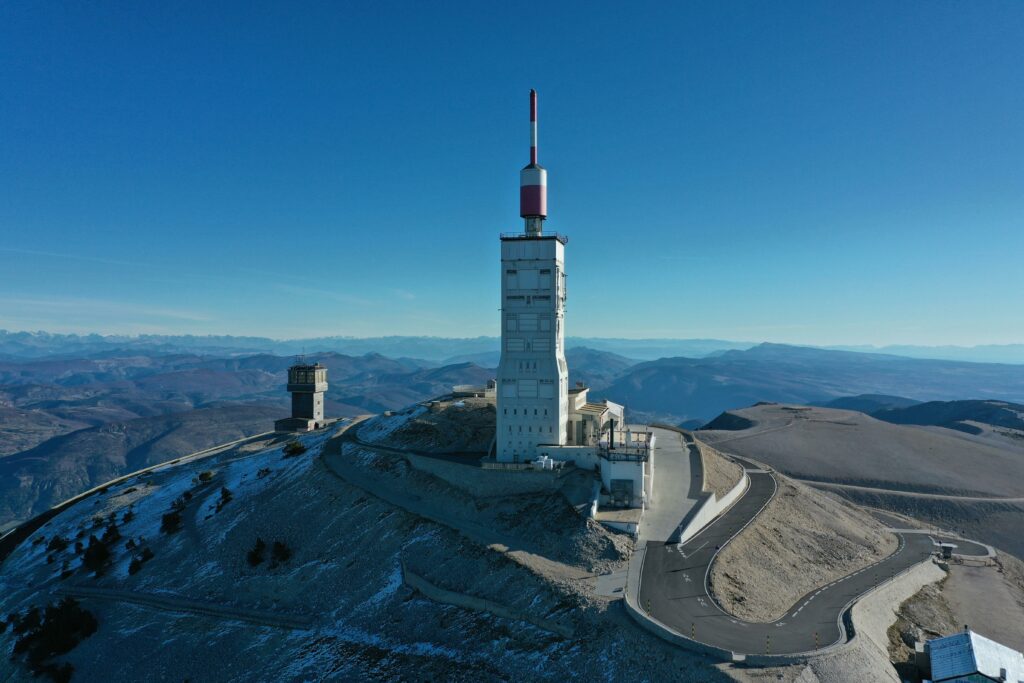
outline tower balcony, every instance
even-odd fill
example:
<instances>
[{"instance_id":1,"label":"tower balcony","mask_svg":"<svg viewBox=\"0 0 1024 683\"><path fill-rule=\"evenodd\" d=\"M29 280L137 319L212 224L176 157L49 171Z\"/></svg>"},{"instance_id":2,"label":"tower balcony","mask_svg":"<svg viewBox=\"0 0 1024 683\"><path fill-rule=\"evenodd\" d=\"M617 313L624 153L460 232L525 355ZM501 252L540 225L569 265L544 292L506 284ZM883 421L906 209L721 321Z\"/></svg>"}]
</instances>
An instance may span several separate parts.
<instances>
[{"instance_id":1,"label":"tower balcony","mask_svg":"<svg viewBox=\"0 0 1024 683\"><path fill-rule=\"evenodd\" d=\"M565 246L568 241L568 236L557 233L552 233L532 234L524 232L522 233L500 233L499 237L501 241L524 240L544 240L551 239L556 240Z\"/></svg>"}]
</instances>

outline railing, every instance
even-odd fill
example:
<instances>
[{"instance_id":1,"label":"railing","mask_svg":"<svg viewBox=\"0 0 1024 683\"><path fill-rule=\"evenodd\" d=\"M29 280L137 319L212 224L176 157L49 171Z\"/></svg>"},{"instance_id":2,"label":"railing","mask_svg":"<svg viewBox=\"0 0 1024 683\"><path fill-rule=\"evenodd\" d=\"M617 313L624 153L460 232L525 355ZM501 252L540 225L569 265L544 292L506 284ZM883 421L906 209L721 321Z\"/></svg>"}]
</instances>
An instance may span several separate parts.
<instances>
[{"instance_id":1,"label":"railing","mask_svg":"<svg viewBox=\"0 0 1024 683\"><path fill-rule=\"evenodd\" d=\"M557 233L542 233L538 234L524 233L500 233L500 240L519 240L542 239L556 239L564 245L568 243L568 236Z\"/></svg>"},{"instance_id":2,"label":"railing","mask_svg":"<svg viewBox=\"0 0 1024 683\"><path fill-rule=\"evenodd\" d=\"M645 448L618 446L614 448L610 448L605 446L598 446L598 452L599 456L610 461L633 461L640 462L647 461L649 457L649 449Z\"/></svg>"}]
</instances>

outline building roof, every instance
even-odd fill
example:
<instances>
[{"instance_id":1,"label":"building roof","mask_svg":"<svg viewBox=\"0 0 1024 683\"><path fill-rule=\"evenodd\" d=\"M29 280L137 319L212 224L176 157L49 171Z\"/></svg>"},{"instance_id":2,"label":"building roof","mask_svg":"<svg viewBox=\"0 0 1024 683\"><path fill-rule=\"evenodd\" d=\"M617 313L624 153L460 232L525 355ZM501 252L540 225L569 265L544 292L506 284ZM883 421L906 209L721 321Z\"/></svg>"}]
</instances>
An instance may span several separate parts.
<instances>
[{"instance_id":1,"label":"building roof","mask_svg":"<svg viewBox=\"0 0 1024 683\"><path fill-rule=\"evenodd\" d=\"M1005 670L1005 681L1024 681L1024 655L1012 649L969 630L957 634L929 641L928 646L929 658L931 665L932 680L937 683L975 674L980 674L993 680L1000 680L1001 670Z\"/></svg>"},{"instance_id":2,"label":"building roof","mask_svg":"<svg viewBox=\"0 0 1024 683\"><path fill-rule=\"evenodd\" d=\"M582 413L590 413L599 415L607 411L607 406L602 403L587 402L580 408L579 408L577 412Z\"/></svg>"}]
</instances>

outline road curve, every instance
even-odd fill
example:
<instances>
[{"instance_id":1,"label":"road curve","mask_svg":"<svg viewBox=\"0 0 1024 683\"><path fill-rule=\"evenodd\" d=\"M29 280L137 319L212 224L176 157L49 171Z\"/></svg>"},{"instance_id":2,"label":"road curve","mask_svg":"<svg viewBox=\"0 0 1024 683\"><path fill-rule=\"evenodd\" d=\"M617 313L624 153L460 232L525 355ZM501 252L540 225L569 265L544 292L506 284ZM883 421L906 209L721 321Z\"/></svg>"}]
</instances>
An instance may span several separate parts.
<instances>
[{"instance_id":1,"label":"road curve","mask_svg":"<svg viewBox=\"0 0 1024 683\"><path fill-rule=\"evenodd\" d=\"M719 550L752 521L774 496L777 486L773 476L753 463L736 458L747 470L751 485L748 492L729 510L691 540L682 545L661 541L648 541L641 573L638 600L640 609L678 634L703 644L740 654L755 655L803 654L841 642L847 637L841 623L843 614L853 601L880 584L929 558L939 537L932 535L895 532L899 539L898 550L882 560L802 596L780 619L770 623L746 622L725 612L711 596L708 587L710 568Z\"/></svg>"}]
</instances>

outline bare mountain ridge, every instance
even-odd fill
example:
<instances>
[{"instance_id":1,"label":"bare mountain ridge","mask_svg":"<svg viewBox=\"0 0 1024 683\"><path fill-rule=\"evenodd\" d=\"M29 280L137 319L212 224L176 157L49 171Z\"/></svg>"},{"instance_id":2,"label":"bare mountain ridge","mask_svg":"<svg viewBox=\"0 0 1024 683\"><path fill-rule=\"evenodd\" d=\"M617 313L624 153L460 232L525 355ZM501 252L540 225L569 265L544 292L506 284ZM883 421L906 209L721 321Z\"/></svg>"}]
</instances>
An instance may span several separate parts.
<instances>
[{"instance_id":1,"label":"bare mountain ridge","mask_svg":"<svg viewBox=\"0 0 1024 683\"><path fill-rule=\"evenodd\" d=\"M1024 441L996 440L940 427L892 424L858 412L797 405L764 404L725 413L745 421L730 429L721 417L700 432L701 438L720 450L761 461L794 478L814 482L859 504L891 510L982 540L1024 558L1024 538L1019 534L1024 522Z\"/></svg>"},{"instance_id":2,"label":"bare mountain ridge","mask_svg":"<svg viewBox=\"0 0 1024 683\"><path fill-rule=\"evenodd\" d=\"M973 423L978 423L1020 431L1024 430L1024 405L1002 401L980 400L962 400L958 401L932 401L902 408L894 408L875 411L872 415L878 419L897 424L930 425L944 427L973 434L980 434L983 430Z\"/></svg>"},{"instance_id":3,"label":"bare mountain ridge","mask_svg":"<svg viewBox=\"0 0 1024 683\"><path fill-rule=\"evenodd\" d=\"M1024 402L1024 366L913 359L896 356L828 350L772 344L763 344L745 351L730 351L708 358L667 358L639 364L628 369L601 394L625 403L632 411L668 413L682 419L709 420L723 411L761 401L802 404L821 403L852 394L882 394L915 397L922 400L952 400L966 397Z\"/></svg>"}]
</instances>

